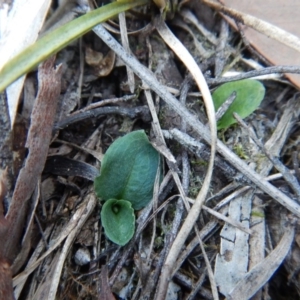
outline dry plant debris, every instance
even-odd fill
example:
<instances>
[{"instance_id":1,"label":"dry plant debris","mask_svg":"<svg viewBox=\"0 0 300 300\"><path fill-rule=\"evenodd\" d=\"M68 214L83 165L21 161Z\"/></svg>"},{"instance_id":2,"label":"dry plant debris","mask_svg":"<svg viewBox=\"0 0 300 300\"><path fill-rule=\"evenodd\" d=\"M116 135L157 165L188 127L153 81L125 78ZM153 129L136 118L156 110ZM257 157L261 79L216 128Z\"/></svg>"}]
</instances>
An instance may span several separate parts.
<instances>
[{"instance_id":1,"label":"dry plant debris","mask_svg":"<svg viewBox=\"0 0 300 300\"><path fill-rule=\"evenodd\" d=\"M226 0L223 3L228 6L268 22L299 38L300 36L300 31L298 26L293 22L287 22L287 20L293 20L299 8L299 3L294 0L278 1L266 0L263 4L258 1L254 1L250 6L246 1ZM251 45L253 47L263 55L266 59L268 61L275 65L300 65L299 51L298 49L294 49L281 42L284 40L277 41L250 28L241 24L237 25L243 30L245 37ZM299 89L300 83L300 76L295 74L285 74Z\"/></svg>"},{"instance_id":2,"label":"dry plant debris","mask_svg":"<svg viewBox=\"0 0 300 300\"><path fill-rule=\"evenodd\" d=\"M269 74L289 72L300 73L300 68L293 66L264 67L258 70L252 68L254 62L263 66L264 62L250 53L237 32L231 30L226 21L214 10L228 12L213 1L182 1L173 13L163 11L168 7L164 1L159 2L160 10L153 5L121 15L117 19L97 26L77 42L67 47L27 76L16 121L10 122L6 97L1 93L0 134L0 242L0 299L124 299L251 299L297 299L300 295L299 274L300 244L298 219L300 215L299 160L299 98L297 90L282 78L265 77L261 82L266 90L266 95L259 108L243 121L236 116L238 124L217 132L216 125L227 109L223 107L215 116L211 93L219 83ZM105 237L100 218L101 203L96 197L93 187L93 180L98 174L103 155L114 140L128 132L144 129L152 144L165 160L162 180L155 180L152 203L136 213L136 229L133 237L125 247L118 247ZM240 73L237 77L222 77L228 71ZM227 103L227 108L234 100L234 95Z\"/></svg>"}]
</instances>

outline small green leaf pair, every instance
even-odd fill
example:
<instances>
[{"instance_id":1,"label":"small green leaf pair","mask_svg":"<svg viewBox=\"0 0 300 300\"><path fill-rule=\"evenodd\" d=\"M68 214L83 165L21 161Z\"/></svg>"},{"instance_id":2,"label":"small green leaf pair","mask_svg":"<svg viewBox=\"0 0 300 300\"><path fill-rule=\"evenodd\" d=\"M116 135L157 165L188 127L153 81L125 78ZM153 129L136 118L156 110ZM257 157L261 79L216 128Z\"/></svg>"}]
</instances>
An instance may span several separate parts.
<instances>
[{"instance_id":1,"label":"small green leaf pair","mask_svg":"<svg viewBox=\"0 0 300 300\"><path fill-rule=\"evenodd\" d=\"M105 201L101 213L101 220L107 237L113 242L122 246L128 243L134 234L135 224L135 219L134 210L138 210L146 206L151 200L153 196L153 189L156 176L159 165L159 154L152 146L143 130L139 130L130 133L116 140L108 149L103 159L101 169L100 176L95 179L94 185L97 196Z\"/></svg>"},{"instance_id":2,"label":"small green leaf pair","mask_svg":"<svg viewBox=\"0 0 300 300\"><path fill-rule=\"evenodd\" d=\"M236 121L233 116L234 111L242 118L245 118L251 114L254 110L258 108L265 95L265 88L260 82L255 80L247 79L248 80L243 80L226 83L217 88L213 93L212 96L216 111L222 105L233 92L236 92L236 98L222 117L218 122L217 127L219 129L226 128L237 122Z\"/></svg>"}]
</instances>

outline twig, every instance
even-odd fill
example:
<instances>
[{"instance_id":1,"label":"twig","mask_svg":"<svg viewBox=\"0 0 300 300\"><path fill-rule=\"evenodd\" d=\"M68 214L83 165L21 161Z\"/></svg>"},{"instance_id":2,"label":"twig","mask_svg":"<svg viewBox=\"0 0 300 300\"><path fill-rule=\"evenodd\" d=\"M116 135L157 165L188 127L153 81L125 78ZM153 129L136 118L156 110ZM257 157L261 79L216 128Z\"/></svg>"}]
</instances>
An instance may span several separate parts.
<instances>
[{"instance_id":1,"label":"twig","mask_svg":"<svg viewBox=\"0 0 300 300\"><path fill-rule=\"evenodd\" d=\"M217 286L216 282L211 265L205 250L202 240L200 236L199 230L196 230L196 232L198 239L200 247L200 248L202 252L207 269L208 275L210 282L211 287L214 300L218 300L219 298Z\"/></svg>"},{"instance_id":2,"label":"twig","mask_svg":"<svg viewBox=\"0 0 300 300\"><path fill-rule=\"evenodd\" d=\"M244 44L246 47L254 57L258 58L259 60L267 66L270 66L270 62L262 55L251 45L249 41L246 37L242 24L239 22L237 21L235 22L240 32L240 34ZM223 19L224 21L226 20L224 19Z\"/></svg>"},{"instance_id":3,"label":"twig","mask_svg":"<svg viewBox=\"0 0 300 300\"><path fill-rule=\"evenodd\" d=\"M280 74L289 73L300 74L300 66L274 66L272 67L268 67L263 69L250 71L239 75L228 77L214 78L216 79L208 78L206 79L208 84L211 85L217 85L223 83L240 80L259 76L271 74Z\"/></svg>"},{"instance_id":4,"label":"twig","mask_svg":"<svg viewBox=\"0 0 300 300\"><path fill-rule=\"evenodd\" d=\"M203 46L203 43L201 43L190 28L190 27L187 26L185 22L184 22L179 19L176 19L172 21L172 25L175 26L176 26L188 32L192 37L194 41L195 47L197 49L198 53L199 56L206 60L207 59L213 55L212 51L210 51L206 50Z\"/></svg>"},{"instance_id":5,"label":"twig","mask_svg":"<svg viewBox=\"0 0 300 300\"><path fill-rule=\"evenodd\" d=\"M6 195L8 199L10 198L12 193L11 189L12 185L13 170L12 166L14 165L13 162L12 139L12 133L8 105L7 97L5 91L0 94L0 107L2 108L0 112L0 133L1 131L0 140L0 178L1 176L1 171L7 168L7 174L6 178L7 178L5 185L6 185L6 191L7 191ZM2 202L0 205L4 205Z\"/></svg>"},{"instance_id":6,"label":"twig","mask_svg":"<svg viewBox=\"0 0 300 300\"><path fill-rule=\"evenodd\" d=\"M118 107L112 106L114 107L102 107L76 114L67 117L58 123L54 128L55 130L59 130L77 122L93 118L97 118L102 115L117 114L130 117L131 118L135 118L140 117L145 121L149 121L150 117L148 109L146 106L135 107L131 108Z\"/></svg>"},{"instance_id":7,"label":"twig","mask_svg":"<svg viewBox=\"0 0 300 300\"><path fill-rule=\"evenodd\" d=\"M82 37L80 37L79 42L79 72L77 86L76 92L78 101L77 102L77 106L80 107L81 107L82 103L81 104L82 94L82 90L84 71L85 63L83 51L83 46Z\"/></svg>"},{"instance_id":8,"label":"twig","mask_svg":"<svg viewBox=\"0 0 300 300\"><path fill-rule=\"evenodd\" d=\"M178 282L180 282L182 285L191 290L194 288L194 283L191 278L184 274L180 272L177 272L174 276ZM198 292L198 294L202 297L194 298L192 299L205 299L209 300L213 299L212 293L211 292L208 288L202 287ZM207 273L206 271L205 273Z\"/></svg>"},{"instance_id":9,"label":"twig","mask_svg":"<svg viewBox=\"0 0 300 300\"><path fill-rule=\"evenodd\" d=\"M189 300L190 300L197 299L195 298L197 294L201 288L204 282L206 276L207 270L208 269L204 269L204 270L201 274L201 275L196 283L193 285L194 287L193 289L186 299ZM215 254L211 257L210 262L211 262L215 259L216 255Z\"/></svg>"},{"instance_id":10,"label":"twig","mask_svg":"<svg viewBox=\"0 0 300 300\"><path fill-rule=\"evenodd\" d=\"M258 187L271 196L285 207L294 213L298 216L300 216L300 206L295 202L266 181L263 177L251 169L240 159L236 160L235 154L231 152L226 151L223 144L219 140L217 144L217 149L220 154L224 153L225 156L228 162L235 166L238 170ZM185 145L189 145L194 146L194 139L187 135L181 132L177 129L172 129L168 132L179 141L184 141Z\"/></svg>"},{"instance_id":11,"label":"twig","mask_svg":"<svg viewBox=\"0 0 300 300\"><path fill-rule=\"evenodd\" d=\"M286 181L287 181L294 191L300 201L300 187L297 178L291 174L290 170L281 163L279 159L273 156L264 146L261 141L258 140L254 133L240 117L237 113L233 113L234 118L235 118L238 122L247 132L251 138L268 158L272 163L277 170L281 173Z\"/></svg>"},{"instance_id":12,"label":"twig","mask_svg":"<svg viewBox=\"0 0 300 300\"><path fill-rule=\"evenodd\" d=\"M236 92L234 91L225 101L219 108L216 113L216 119L217 121L220 120L225 113L236 98Z\"/></svg>"},{"instance_id":13,"label":"twig","mask_svg":"<svg viewBox=\"0 0 300 300\"><path fill-rule=\"evenodd\" d=\"M85 147L79 146L73 143L62 140L56 138L54 141L57 143L60 143L74 148L80 151L87 153L91 155L100 161L103 156L103 155L99 154L99 152ZM49 157L49 154L48 155Z\"/></svg>"},{"instance_id":14,"label":"twig","mask_svg":"<svg viewBox=\"0 0 300 300\"><path fill-rule=\"evenodd\" d=\"M125 50L129 53L131 52L130 49L128 38L125 13L123 12L119 14L120 29L122 44ZM128 84L130 92L133 93L135 88L135 83L134 74L132 70L126 65L127 74L128 78Z\"/></svg>"},{"instance_id":15,"label":"twig","mask_svg":"<svg viewBox=\"0 0 300 300\"><path fill-rule=\"evenodd\" d=\"M0 93L0 104L1 108L0 115L0 129L1 133L0 138L0 167L3 171L7 166L9 169L9 173L11 177L12 171L11 169L13 158L11 132L11 126L9 114L8 104L5 92Z\"/></svg>"},{"instance_id":16,"label":"twig","mask_svg":"<svg viewBox=\"0 0 300 300\"><path fill-rule=\"evenodd\" d=\"M211 44L216 45L217 45L217 39L214 34L213 34L208 30L200 23L198 19L190 10L186 9L181 9L179 12L182 17L183 17L185 21L187 21L195 26L199 31Z\"/></svg>"},{"instance_id":17,"label":"twig","mask_svg":"<svg viewBox=\"0 0 300 300\"><path fill-rule=\"evenodd\" d=\"M96 102L84 107L83 109L78 110L71 114L71 115L75 115L79 113L80 113L93 109L104 106L108 104L114 104L125 101L131 100L136 98L138 96L134 95L124 95L123 97L107 99ZM96 96L95 94L94 96Z\"/></svg>"},{"instance_id":18,"label":"twig","mask_svg":"<svg viewBox=\"0 0 300 300\"><path fill-rule=\"evenodd\" d=\"M225 48L227 44L228 40L229 32L229 27L228 22L223 19L221 21L220 35L218 41L217 47L216 48L215 67L215 77L219 77L222 73L226 62L225 52Z\"/></svg>"},{"instance_id":19,"label":"twig","mask_svg":"<svg viewBox=\"0 0 300 300\"><path fill-rule=\"evenodd\" d=\"M212 215L219 219L224 221L231 225L248 234L252 234L252 231L248 228L244 226L243 225L243 224L233 219L227 217L220 213L215 211L215 210L208 207L204 205L203 204L203 209L210 213Z\"/></svg>"},{"instance_id":20,"label":"twig","mask_svg":"<svg viewBox=\"0 0 300 300\"><path fill-rule=\"evenodd\" d=\"M293 166L295 173L296 176L299 183L300 178L299 163L298 156L298 152L296 151L295 150L292 154L292 158Z\"/></svg>"},{"instance_id":21,"label":"twig","mask_svg":"<svg viewBox=\"0 0 300 300\"><path fill-rule=\"evenodd\" d=\"M160 166L161 168L161 160L160 160L156 175L153 192L153 200L152 198L153 211L156 211L158 206L159 187L161 171ZM147 266L151 265L151 261L150 263L151 258L151 254L153 250L154 243L156 234L156 217L153 218L152 231L152 236L149 248L149 252L147 258L146 264Z\"/></svg>"}]
</instances>

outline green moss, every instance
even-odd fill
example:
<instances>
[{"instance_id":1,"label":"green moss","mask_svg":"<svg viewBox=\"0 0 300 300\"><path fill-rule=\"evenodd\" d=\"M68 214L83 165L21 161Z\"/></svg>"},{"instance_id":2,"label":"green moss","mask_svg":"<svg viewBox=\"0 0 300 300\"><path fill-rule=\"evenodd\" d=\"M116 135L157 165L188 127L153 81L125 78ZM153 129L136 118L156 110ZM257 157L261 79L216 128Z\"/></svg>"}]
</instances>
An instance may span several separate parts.
<instances>
[{"instance_id":1,"label":"green moss","mask_svg":"<svg viewBox=\"0 0 300 300\"><path fill-rule=\"evenodd\" d=\"M235 144L233 148L234 152L242 159L249 159L249 157L246 152L242 144L240 143L236 144Z\"/></svg>"},{"instance_id":2,"label":"green moss","mask_svg":"<svg viewBox=\"0 0 300 300\"><path fill-rule=\"evenodd\" d=\"M265 216L263 212L261 212L253 210L251 213L252 218L253 217L256 217L265 218Z\"/></svg>"}]
</instances>

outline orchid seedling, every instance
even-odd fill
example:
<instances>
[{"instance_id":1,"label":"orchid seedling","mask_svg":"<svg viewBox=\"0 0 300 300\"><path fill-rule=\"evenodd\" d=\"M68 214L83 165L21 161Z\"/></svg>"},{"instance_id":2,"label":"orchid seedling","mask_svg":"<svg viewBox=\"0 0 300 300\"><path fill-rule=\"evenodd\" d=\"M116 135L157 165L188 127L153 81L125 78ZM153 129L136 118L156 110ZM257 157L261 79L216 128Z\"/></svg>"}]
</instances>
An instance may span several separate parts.
<instances>
[{"instance_id":1,"label":"orchid seedling","mask_svg":"<svg viewBox=\"0 0 300 300\"><path fill-rule=\"evenodd\" d=\"M126 244L133 237L135 228L135 217L134 210L139 210L146 206L152 200L154 184L159 164L159 154L152 146L143 130L139 130L129 133L114 141L105 154L103 159L99 176L95 178L94 186L97 196L104 202L101 213L101 220L106 236L113 242L122 246Z\"/></svg>"}]
</instances>

